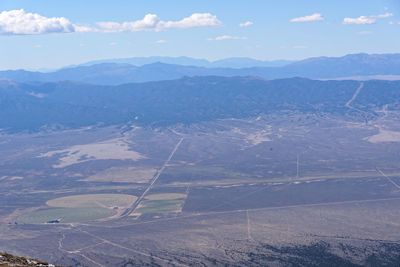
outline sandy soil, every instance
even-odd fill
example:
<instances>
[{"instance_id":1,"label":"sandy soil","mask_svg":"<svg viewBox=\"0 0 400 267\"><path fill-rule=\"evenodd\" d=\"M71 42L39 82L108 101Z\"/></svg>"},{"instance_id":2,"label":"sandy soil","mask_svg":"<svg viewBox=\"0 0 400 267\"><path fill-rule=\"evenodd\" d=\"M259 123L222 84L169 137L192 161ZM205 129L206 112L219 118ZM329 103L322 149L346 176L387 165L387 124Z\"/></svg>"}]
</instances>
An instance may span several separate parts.
<instances>
[{"instance_id":1,"label":"sandy soil","mask_svg":"<svg viewBox=\"0 0 400 267\"><path fill-rule=\"evenodd\" d=\"M372 143L392 142L400 142L400 132L387 130L380 128L379 129L379 133L375 135L366 138L364 139Z\"/></svg>"},{"instance_id":2,"label":"sandy soil","mask_svg":"<svg viewBox=\"0 0 400 267\"><path fill-rule=\"evenodd\" d=\"M77 145L61 150L56 150L41 154L39 157L48 157L59 156L59 163L52 166L55 168L61 168L69 166L75 164L89 161L94 160L109 159L113 159L124 160L129 159L135 161L146 158L145 156L135 151L129 150L129 144L122 139L112 139L103 142L88 144L81 145Z\"/></svg>"}]
</instances>

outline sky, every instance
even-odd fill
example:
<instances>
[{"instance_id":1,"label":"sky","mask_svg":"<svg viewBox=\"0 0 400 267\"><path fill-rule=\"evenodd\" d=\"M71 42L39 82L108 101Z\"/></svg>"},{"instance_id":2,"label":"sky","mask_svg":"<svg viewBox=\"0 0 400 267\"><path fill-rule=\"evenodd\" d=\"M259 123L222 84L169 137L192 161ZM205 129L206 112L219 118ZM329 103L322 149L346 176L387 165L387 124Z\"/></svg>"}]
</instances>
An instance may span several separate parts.
<instances>
[{"instance_id":1,"label":"sky","mask_svg":"<svg viewBox=\"0 0 400 267\"><path fill-rule=\"evenodd\" d=\"M0 69L52 69L99 59L154 56L186 56L214 60L231 57L249 57L262 60L275 60L282 59L295 60L320 56L341 56L353 53L400 53L400 0L340 0L332 1L310 0L217 0L186 1L180 0L115 0L111 1L99 0L0 0Z\"/></svg>"}]
</instances>

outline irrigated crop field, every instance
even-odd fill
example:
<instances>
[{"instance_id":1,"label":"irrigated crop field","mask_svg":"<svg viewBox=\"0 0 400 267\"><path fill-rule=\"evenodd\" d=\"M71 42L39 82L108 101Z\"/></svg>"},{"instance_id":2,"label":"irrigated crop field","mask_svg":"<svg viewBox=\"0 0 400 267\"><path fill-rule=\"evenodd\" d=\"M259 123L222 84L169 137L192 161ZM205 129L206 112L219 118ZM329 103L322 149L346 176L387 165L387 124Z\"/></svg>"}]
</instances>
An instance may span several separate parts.
<instances>
[{"instance_id":1,"label":"irrigated crop field","mask_svg":"<svg viewBox=\"0 0 400 267\"><path fill-rule=\"evenodd\" d=\"M18 223L29 224L55 223L55 221L59 221L59 223L76 223L92 221L109 217L113 216L117 212L111 209L99 208L92 208L56 208L52 209L40 210L26 214L22 215L16 219Z\"/></svg>"},{"instance_id":2,"label":"irrigated crop field","mask_svg":"<svg viewBox=\"0 0 400 267\"><path fill-rule=\"evenodd\" d=\"M155 194L146 196L144 200L143 200L138 208L137 207L136 213L140 214L157 213L180 212L183 206L186 196L185 194L163 193L165 194Z\"/></svg>"},{"instance_id":3,"label":"irrigated crop field","mask_svg":"<svg viewBox=\"0 0 400 267\"><path fill-rule=\"evenodd\" d=\"M88 194L84 195L76 195L58 198L47 201L46 203L48 207L36 210L22 215L17 218L17 222L21 223L30 224L57 223L76 223L99 220L113 216L129 207L129 206L133 204L137 197L131 195L117 194Z\"/></svg>"},{"instance_id":4,"label":"irrigated crop field","mask_svg":"<svg viewBox=\"0 0 400 267\"><path fill-rule=\"evenodd\" d=\"M86 194L84 195L76 195L58 198L47 201L47 205L52 207L75 208L84 208L101 207L106 208L123 207L127 207L133 203L137 198L137 197L131 195L119 194Z\"/></svg>"}]
</instances>

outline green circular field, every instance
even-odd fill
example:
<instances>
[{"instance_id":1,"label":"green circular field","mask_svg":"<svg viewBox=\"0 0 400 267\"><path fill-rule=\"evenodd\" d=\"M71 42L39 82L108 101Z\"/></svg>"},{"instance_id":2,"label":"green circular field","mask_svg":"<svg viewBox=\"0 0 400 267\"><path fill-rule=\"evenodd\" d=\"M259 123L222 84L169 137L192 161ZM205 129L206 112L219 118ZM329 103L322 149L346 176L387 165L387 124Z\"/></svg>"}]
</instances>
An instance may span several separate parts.
<instances>
[{"instance_id":1,"label":"green circular field","mask_svg":"<svg viewBox=\"0 0 400 267\"><path fill-rule=\"evenodd\" d=\"M85 194L83 195L75 195L64 197L58 198L51 200L47 201L47 205L52 207L69 208L99 207L106 208L111 208L116 206L121 207L128 207L138 198L135 196L123 194Z\"/></svg>"},{"instance_id":2,"label":"green circular field","mask_svg":"<svg viewBox=\"0 0 400 267\"><path fill-rule=\"evenodd\" d=\"M85 194L83 195L75 195L58 198L47 201L48 209L44 209L35 211L22 215L17 218L17 222L22 223L31 224L54 223L77 223L97 220L110 217L117 214L117 210L125 209L131 206L137 198L136 196L121 194Z\"/></svg>"},{"instance_id":3,"label":"green circular field","mask_svg":"<svg viewBox=\"0 0 400 267\"><path fill-rule=\"evenodd\" d=\"M48 222L59 220L59 223L74 223L91 221L100 219L110 217L116 214L115 210L103 208L51 208L53 209L41 210L25 214L18 217L17 220L18 223L35 224L50 223Z\"/></svg>"}]
</instances>

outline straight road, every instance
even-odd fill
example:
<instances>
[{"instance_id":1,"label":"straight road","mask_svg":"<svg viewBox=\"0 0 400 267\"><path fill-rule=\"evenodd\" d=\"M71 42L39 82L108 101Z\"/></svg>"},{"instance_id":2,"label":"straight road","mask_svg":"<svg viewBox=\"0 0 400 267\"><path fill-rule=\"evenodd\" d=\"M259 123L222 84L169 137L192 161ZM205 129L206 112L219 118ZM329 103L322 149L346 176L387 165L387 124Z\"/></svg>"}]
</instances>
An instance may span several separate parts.
<instances>
[{"instance_id":1,"label":"straight road","mask_svg":"<svg viewBox=\"0 0 400 267\"><path fill-rule=\"evenodd\" d=\"M379 173L384 177L398 189L400 189L400 185L399 185L395 182L389 177L379 169L377 167L376 169L378 173Z\"/></svg>"},{"instance_id":2,"label":"straight road","mask_svg":"<svg viewBox=\"0 0 400 267\"><path fill-rule=\"evenodd\" d=\"M358 87L356 91L353 95L351 99L344 105L349 108L359 110L351 106L351 103L356 99L359 94L361 90L364 86L364 83L361 83L359 87Z\"/></svg>"},{"instance_id":3,"label":"straight road","mask_svg":"<svg viewBox=\"0 0 400 267\"><path fill-rule=\"evenodd\" d=\"M184 139L185 138L181 138L178 143L177 143L167 159L162 166L155 174L152 179L149 185L143 193L132 205L132 206L127 209L120 217L121 218L126 217L135 212L135 211L145 196L151 189L162 173L165 169L183 141Z\"/></svg>"}]
</instances>

